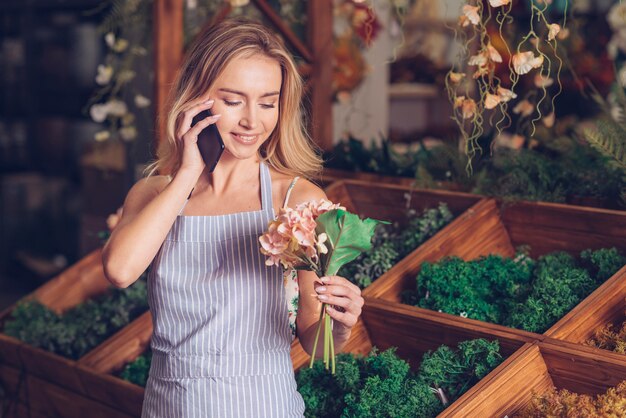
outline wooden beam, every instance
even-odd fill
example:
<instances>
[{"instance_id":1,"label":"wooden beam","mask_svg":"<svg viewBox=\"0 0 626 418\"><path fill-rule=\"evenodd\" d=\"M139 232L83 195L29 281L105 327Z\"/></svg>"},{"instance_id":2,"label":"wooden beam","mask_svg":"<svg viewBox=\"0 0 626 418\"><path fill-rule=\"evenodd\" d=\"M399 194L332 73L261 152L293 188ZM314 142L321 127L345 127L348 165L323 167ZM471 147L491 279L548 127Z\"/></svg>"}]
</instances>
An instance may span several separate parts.
<instances>
[{"instance_id":1,"label":"wooden beam","mask_svg":"<svg viewBox=\"0 0 626 418\"><path fill-rule=\"evenodd\" d=\"M332 114L333 72L332 63L333 59L332 0L315 0L308 2L308 30L309 44L313 52L312 71L310 80L312 87L310 95L311 105L311 135L314 141L324 150L331 150L333 143Z\"/></svg>"},{"instance_id":2,"label":"wooden beam","mask_svg":"<svg viewBox=\"0 0 626 418\"><path fill-rule=\"evenodd\" d=\"M309 48L295 35L291 29L276 12L272 6L268 4L266 0L254 0L255 4L258 8L278 30L288 42L294 47L298 54L308 62L313 61L313 56Z\"/></svg>"},{"instance_id":3,"label":"wooden beam","mask_svg":"<svg viewBox=\"0 0 626 418\"><path fill-rule=\"evenodd\" d=\"M182 61L183 53L183 0L156 0L154 6L154 27L155 63L155 116L156 124L155 151L166 137L166 121L165 108L167 97L174 81L177 71Z\"/></svg>"}]
</instances>

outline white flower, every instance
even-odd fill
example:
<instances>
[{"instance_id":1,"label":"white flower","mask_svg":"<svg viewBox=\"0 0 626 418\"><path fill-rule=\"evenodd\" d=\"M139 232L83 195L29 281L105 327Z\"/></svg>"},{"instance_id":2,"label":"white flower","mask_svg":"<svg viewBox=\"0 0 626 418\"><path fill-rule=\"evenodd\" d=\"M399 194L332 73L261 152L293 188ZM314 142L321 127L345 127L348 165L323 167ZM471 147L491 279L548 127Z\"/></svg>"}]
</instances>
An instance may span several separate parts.
<instances>
[{"instance_id":1,"label":"white flower","mask_svg":"<svg viewBox=\"0 0 626 418\"><path fill-rule=\"evenodd\" d=\"M505 103L513 99L517 98L517 94L516 94L511 90L505 88L499 87L497 89L497 93L500 98L501 102Z\"/></svg>"},{"instance_id":2,"label":"white flower","mask_svg":"<svg viewBox=\"0 0 626 418\"><path fill-rule=\"evenodd\" d=\"M467 312L461 312L460 315L462 318L467 318L468 316Z\"/></svg>"},{"instance_id":3,"label":"white flower","mask_svg":"<svg viewBox=\"0 0 626 418\"><path fill-rule=\"evenodd\" d=\"M127 126L125 127L124 127L119 130L120 136L123 140L127 141L131 141L137 137L137 131L135 127L133 126Z\"/></svg>"},{"instance_id":4,"label":"white flower","mask_svg":"<svg viewBox=\"0 0 626 418\"><path fill-rule=\"evenodd\" d=\"M138 95L135 95L134 100L135 105L139 108L145 108L149 106L150 106L151 102L148 98L140 94L136 94Z\"/></svg>"},{"instance_id":5,"label":"white flower","mask_svg":"<svg viewBox=\"0 0 626 418\"><path fill-rule=\"evenodd\" d=\"M468 19L471 24L476 25L480 22L480 17L478 13L479 8L478 6L464 5L462 9L462 12L464 16Z\"/></svg>"},{"instance_id":6,"label":"white flower","mask_svg":"<svg viewBox=\"0 0 626 418\"><path fill-rule=\"evenodd\" d=\"M484 105L486 109L494 109L501 101L500 97L497 95L492 95L494 94L487 93L485 97L485 100Z\"/></svg>"},{"instance_id":7,"label":"white flower","mask_svg":"<svg viewBox=\"0 0 626 418\"><path fill-rule=\"evenodd\" d=\"M327 241L328 237L326 233L320 233L322 234L318 235L318 239L316 243L317 250L319 254L327 254L328 252L328 248L323 243Z\"/></svg>"},{"instance_id":8,"label":"white flower","mask_svg":"<svg viewBox=\"0 0 626 418\"><path fill-rule=\"evenodd\" d=\"M108 113L114 116L122 117L123 116L128 112L128 109L126 103L122 101L117 99L113 99L106 103L108 107Z\"/></svg>"},{"instance_id":9,"label":"white flower","mask_svg":"<svg viewBox=\"0 0 626 418\"><path fill-rule=\"evenodd\" d=\"M115 34L111 32L108 32L105 36L104 38L106 43L109 48L113 48L113 47L115 44Z\"/></svg>"},{"instance_id":10,"label":"white flower","mask_svg":"<svg viewBox=\"0 0 626 418\"><path fill-rule=\"evenodd\" d=\"M109 112L109 108L108 104L95 104L93 105L92 105L89 111L91 117L94 122L100 123L104 121L107 117Z\"/></svg>"},{"instance_id":11,"label":"white flower","mask_svg":"<svg viewBox=\"0 0 626 418\"><path fill-rule=\"evenodd\" d=\"M98 142L102 142L110 138L110 132L108 131L100 131L94 134L94 139Z\"/></svg>"},{"instance_id":12,"label":"white flower","mask_svg":"<svg viewBox=\"0 0 626 418\"><path fill-rule=\"evenodd\" d=\"M533 51L528 51L515 54L512 58L512 62L514 70L517 74L521 75L525 74L529 72L533 69L541 66L544 60L543 56L535 57Z\"/></svg>"},{"instance_id":13,"label":"white flower","mask_svg":"<svg viewBox=\"0 0 626 418\"><path fill-rule=\"evenodd\" d=\"M556 36L557 36L561 29L560 25L554 23L549 25L548 41L550 41L554 40Z\"/></svg>"},{"instance_id":14,"label":"white flower","mask_svg":"<svg viewBox=\"0 0 626 418\"><path fill-rule=\"evenodd\" d=\"M489 0L490 5L495 8L496 7L504 6L505 5L509 4L511 0Z\"/></svg>"},{"instance_id":15,"label":"white flower","mask_svg":"<svg viewBox=\"0 0 626 418\"><path fill-rule=\"evenodd\" d=\"M113 69L112 67L108 65L104 65L100 64L97 68L97 74L95 80L97 84L101 85L105 85L109 83L112 77L113 73Z\"/></svg>"}]
</instances>

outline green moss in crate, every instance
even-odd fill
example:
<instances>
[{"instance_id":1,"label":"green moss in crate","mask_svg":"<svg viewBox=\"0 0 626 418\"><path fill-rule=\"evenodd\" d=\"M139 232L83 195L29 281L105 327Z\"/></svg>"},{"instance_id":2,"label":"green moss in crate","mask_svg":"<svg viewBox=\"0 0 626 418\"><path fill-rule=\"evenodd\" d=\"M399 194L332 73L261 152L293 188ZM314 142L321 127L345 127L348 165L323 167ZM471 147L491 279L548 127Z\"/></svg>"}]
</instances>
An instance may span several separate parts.
<instances>
[{"instance_id":1,"label":"green moss in crate","mask_svg":"<svg viewBox=\"0 0 626 418\"><path fill-rule=\"evenodd\" d=\"M455 400L502 361L499 351L499 343L482 340L473 340L460 343L458 349L443 346L434 352L425 355L419 373L415 374L410 371L409 364L395 355L395 348L380 352L375 349L365 358L348 354L338 355L336 375L331 375L318 360L312 369L304 368L296 376L299 390L306 404L305 417L434 417L446 407L435 392L441 391L451 403Z\"/></svg>"},{"instance_id":2,"label":"green moss in crate","mask_svg":"<svg viewBox=\"0 0 626 418\"><path fill-rule=\"evenodd\" d=\"M466 262L456 257L447 258L437 263L424 263L417 279L417 290L402 293L403 302L425 308L522 329L533 332L543 332L573 308L603 282L626 264L626 259L616 248L592 251L586 250L582 252L579 260L564 252L557 252L542 256L536 263L521 252L513 260L493 255Z\"/></svg>"},{"instance_id":3,"label":"green moss in crate","mask_svg":"<svg viewBox=\"0 0 626 418\"><path fill-rule=\"evenodd\" d=\"M148 309L146 283L142 280L125 289L112 288L104 294L96 298L82 303L60 315L58 315L37 301L28 301L19 303L11 314L11 318L6 322L3 332L8 335L21 340L30 345L73 359L77 359L81 357Z\"/></svg>"},{"instance_id":4,"label":"green moss in crate","mask_svg":"<svg viewBox=\"0 0 626 418\"><path fill-rule=\"evenodd\" d=\"M420 216L416 216L415 211L410 211L407 215L407 221L390 225L379 225L375 232L372 248L352 262L341 268L338 274L349 279L361 288L365 288L389 270L398 262L409 254L446 225L453 219L453 215L445 203L441 203L436 209L425 209Z\"/></svg>"},{"instance_id":5,"label":"green moss in crate","mask_svg":"<svg viewBox=\"0 0 626 418\"><path fill-rule=\"evenodd\" d=\"M141 355L131 363L127 364L119 374L119 377L130 382L140 386L145 387L148 379L152 356L152 353L149 349L147 352Z\"/></svg>"},{"instance_id":6,"label":"green moss in crate","mask_svg":"<svg viewBox=\"0 0 626 418\"><path fill-rule=\"evenodd\" d=\"M537 418L550 417L559 418L578 417L582 418L611 417L626 417L626 381L622 381L617 387L608 389L605 394L601 394L595 397L589 395L573 393L567 390L558 390L554 387L545 393L533 396L531 404L523 411L512 416L514 418Z\"/></svg>"}]
</instances>

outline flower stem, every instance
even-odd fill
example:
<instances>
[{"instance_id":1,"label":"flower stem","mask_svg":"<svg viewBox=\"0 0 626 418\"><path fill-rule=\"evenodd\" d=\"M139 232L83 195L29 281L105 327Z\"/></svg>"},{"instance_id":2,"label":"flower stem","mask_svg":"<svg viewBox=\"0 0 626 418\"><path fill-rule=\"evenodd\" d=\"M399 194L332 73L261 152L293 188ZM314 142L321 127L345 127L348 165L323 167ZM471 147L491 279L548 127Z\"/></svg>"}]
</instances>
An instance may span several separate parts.
<instances>
[{"instance_id":1,"label":"flower stem","mask_svg":"<svg viewBox=\"0 0 626 418\"><path fill-rule=\"evenodd\" d=\"M320 332L323 321L322 321L324 316L325 310L325 304L322 304L322 306L319 319L313 348L310 365L310 368L313 368L317 347Z\"/></svg>"}]
</instances>

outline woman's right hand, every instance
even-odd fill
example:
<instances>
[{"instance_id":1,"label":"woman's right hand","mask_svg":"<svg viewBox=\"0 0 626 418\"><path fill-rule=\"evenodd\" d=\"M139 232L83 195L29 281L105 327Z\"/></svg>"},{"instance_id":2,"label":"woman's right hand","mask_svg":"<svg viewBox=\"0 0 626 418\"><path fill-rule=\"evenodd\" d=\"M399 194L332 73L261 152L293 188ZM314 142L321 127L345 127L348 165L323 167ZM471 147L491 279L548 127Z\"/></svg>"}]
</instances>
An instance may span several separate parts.
<instances>
[{"instance_id":1,"label":"woman's right hand","mask_svg":"<svg viewBox=\"0 0 626 418\"><path fill-rule=\"evenodd\" d=\"M176 134L176 140L182 142L183 148L182 160L180 170L186 170L195 173L199 176L205 168L205 164L200 153L197 143L199 133L208 126L214 123L220 118L219 114L208 117L200 121L195 126L191 126L193 118L201 112L212 108L214 100L208 100L193 106L179 115L179 122Z\"/></svg>"}]
</instances>

